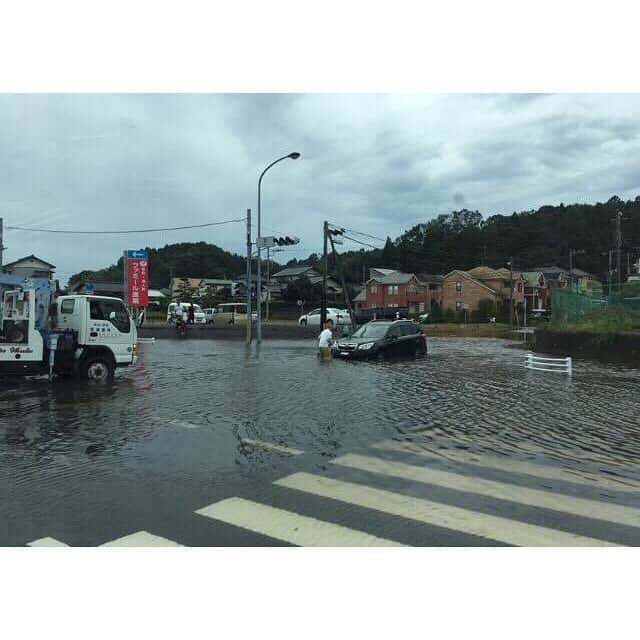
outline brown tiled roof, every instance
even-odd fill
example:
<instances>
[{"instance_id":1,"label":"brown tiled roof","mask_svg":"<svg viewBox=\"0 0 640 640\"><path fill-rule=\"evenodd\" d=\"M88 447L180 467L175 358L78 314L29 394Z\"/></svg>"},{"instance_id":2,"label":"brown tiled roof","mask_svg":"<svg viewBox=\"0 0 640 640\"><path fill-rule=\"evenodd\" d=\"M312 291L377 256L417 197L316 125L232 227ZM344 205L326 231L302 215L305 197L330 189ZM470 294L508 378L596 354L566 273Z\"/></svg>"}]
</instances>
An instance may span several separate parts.
<instances>
[{"instance_id":1,"label":"brown tiled roof","mask_svg":"<svg viewBox=\"0 0 640 640\"><path fill-rule=\"evenodd\" d=\"M499 270L494 270L489 267L485 266L479 266L475 268L468 271L467 272L470 276L477 280L502 280L506 279L503 273Z\"/></svg>"}]
</instances>

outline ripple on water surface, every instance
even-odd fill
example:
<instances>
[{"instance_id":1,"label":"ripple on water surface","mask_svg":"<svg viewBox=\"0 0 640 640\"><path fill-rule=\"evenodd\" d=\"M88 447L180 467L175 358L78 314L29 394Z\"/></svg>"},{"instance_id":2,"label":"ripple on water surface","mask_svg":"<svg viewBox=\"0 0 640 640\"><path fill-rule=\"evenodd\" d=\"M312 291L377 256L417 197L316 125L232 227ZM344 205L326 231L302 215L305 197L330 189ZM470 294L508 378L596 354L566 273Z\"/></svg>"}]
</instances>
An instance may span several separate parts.
<instances>
[{"instance_id":1,"label":"ripple on water surface","mask_svg":"<svg viewBox=\"0 0 640 640\"><path fill-rule=\"evenodd\" d=\"M242 438L271 442L329 458L389 438L408 441L437 456L462 448L473 453L550 463L583 473L604 472L615 478L640 479L636 468L640 447L636 370L581 362L574 363L574 378L523 370L521 351L507 348L504 341L488 339L431 338L429 357L409 361L374 363L317 362L312 341L274 341L263 344L259 357L240 343L221 341L161 341L145 346L139 364L108 385L84 385L68 381L4 384L0 393L0 462L13 483L28 482L34 463L56 483L84 468L94 476L116 467L130 474L160 471L178 476L231 476L252 472L254 464L268 464L270 454L242 446Z\"/></svg>"}]
</instances>

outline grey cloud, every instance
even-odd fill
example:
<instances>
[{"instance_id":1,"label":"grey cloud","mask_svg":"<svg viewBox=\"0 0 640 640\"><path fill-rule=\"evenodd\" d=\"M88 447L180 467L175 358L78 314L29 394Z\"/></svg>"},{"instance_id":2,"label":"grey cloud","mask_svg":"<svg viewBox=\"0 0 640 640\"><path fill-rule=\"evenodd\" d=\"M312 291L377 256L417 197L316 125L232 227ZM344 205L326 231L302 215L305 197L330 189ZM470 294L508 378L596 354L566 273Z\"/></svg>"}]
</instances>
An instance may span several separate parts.
<instances>
[{"instance_id":1,"label":"grey cloud","mask_svg":"<svg viewBox=\"0 0 640 640\"><path fill-rule=\"evenodd\" d=\"M490 214L533 208L550 202L634 196L640 180L640 96L538 94L425 96L413 95L299 95L241 94L233 95L0 95L0 212L7 225L21 223L62 228L119 228L170 226L241 217L248 206L255 210L258 173L272 160L295 149L303 158L276 166L263 181L263 228L296 234L302 239L298 257L320 249L322 221L326 219L382 237L395 237L408 227L463 205ZM207 240L243 254L244 230L240 223L195 234L191 232L103 238L98 242L7 231L7 260L35 252L55 263L64 277L80 269L101 267L114 262L125 248L192 240Z\"/></svg>"}]
</instances>

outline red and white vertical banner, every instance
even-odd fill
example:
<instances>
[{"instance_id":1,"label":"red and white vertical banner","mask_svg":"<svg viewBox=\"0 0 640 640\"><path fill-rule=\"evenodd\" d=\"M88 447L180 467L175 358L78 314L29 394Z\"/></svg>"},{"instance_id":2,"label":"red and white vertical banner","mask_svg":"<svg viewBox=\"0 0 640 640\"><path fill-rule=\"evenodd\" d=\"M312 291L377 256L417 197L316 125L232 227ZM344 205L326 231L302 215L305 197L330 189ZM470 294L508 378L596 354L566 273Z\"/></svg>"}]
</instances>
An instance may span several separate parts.
<instances>
[{"instance_id":1,"label":"red and white vertical banner","mask_svg":"<svg viewBox=\"0 0 640 640\"><path fill-rule=\"evenodd\" d=\"M146 250L128 250L125 254L125 279L126 301L127 305L132 308L146 307L148 304L148 255Z\"/></svg>"}]
</instances>

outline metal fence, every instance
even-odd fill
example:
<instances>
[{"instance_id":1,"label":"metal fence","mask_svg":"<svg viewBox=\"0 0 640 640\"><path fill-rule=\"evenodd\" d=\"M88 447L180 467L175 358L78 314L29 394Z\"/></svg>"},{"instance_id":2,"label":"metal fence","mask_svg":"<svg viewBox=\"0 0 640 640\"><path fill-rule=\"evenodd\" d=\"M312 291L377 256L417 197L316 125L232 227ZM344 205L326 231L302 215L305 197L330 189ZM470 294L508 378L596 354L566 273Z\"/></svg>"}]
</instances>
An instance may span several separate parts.
<instances>
[{"instance_id":1,"label":"metal fence","mask_svg":"<svg viewBox=\"0 0 640 640\"><path fill-rule=\"evenodd\" d=\"M621 293L610 296L592 296L561 289L555 289L552 293L552 321L574 321L599 312L604 315L618 316L622 314L640 314L640 296L634 295L630 292L625 293L624 288Z\"/></svg>"}]
</instances>

